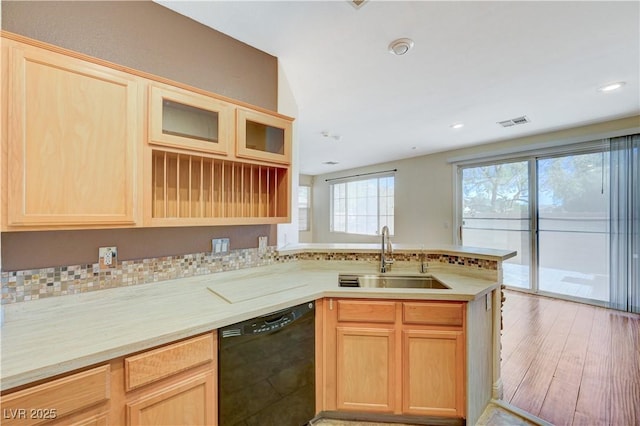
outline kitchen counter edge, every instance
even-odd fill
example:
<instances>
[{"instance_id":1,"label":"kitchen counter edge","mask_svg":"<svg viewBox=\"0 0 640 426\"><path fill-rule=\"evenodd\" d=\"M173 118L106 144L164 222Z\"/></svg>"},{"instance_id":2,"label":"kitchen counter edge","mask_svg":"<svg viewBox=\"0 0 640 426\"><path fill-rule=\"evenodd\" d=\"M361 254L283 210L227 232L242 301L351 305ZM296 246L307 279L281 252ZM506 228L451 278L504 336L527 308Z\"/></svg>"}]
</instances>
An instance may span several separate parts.
<instances>
[{"instance_id":1,"label":"kitchen counter edge","mask_svg":"<svg viewBox=\"0 0 640 426\"><path fill-rule=\"evenodd\" d=\"M157 294L165 287L169 291L176 286L188 286L190 291L204 291L224 284L229 280L241 280L246 286L258 285L285 274L291 281L307 276L305 285L271 293L264 296L232 303L213 305L213 298L210 303L203 294L200 298L220 311L219 315L203 315L201 319L196 316L189 321L188 314L183 314L188 324L150 333L141 338L133 338L108 345L102 345L100 340L84 345L73 354L60 359L53 359L49 362L28 362L31 367L10 368L7 376L6 360L24 355L9 353L6 344L18 341L16 334L20 334L20 340L29 339L35 346L49 335L39 327L29 333L29 324L5 323L0 332L2 340L2 376L0 382L1 392L117 358L156 347L217 329L241 321L299 304L328 297L468 301L477 299L499 287L500 283L481 278L459 276L448 272L436 272L432 274L452 286L450 290L340 288L337 284L337 274L345 270L333 271L326 265L317 269L309 266L314 261L297 261L247 269L171 280L165 282L107 290L85 295L90 305L84 310L94 312L90 304L100 306L100 299L108 299L107 292L126 298L125 291L142 297L146 291L152 301L144 313L160 314L149 309L156 304L156 311L171 305L168 296L161 296L159 302ZM64 296L49 313L52 318L64 311L65 302L74 303L74 296ZM32 325L55 322L48 322L46 309L35 318ZM134 326L130 321L119 316L122 324L116 327L123 330ZM13 334L13 339L4 340L7 334ZM65 319L73 323L74 318L70 316ZM81 312L75 321L82 321ZM21 329L11 333L13 326ZM358 266L345 269L357 270ZM460 279L465 285L457 285ZM52 327L51 333L57 331Z\"/></svg>"}]
</instances>

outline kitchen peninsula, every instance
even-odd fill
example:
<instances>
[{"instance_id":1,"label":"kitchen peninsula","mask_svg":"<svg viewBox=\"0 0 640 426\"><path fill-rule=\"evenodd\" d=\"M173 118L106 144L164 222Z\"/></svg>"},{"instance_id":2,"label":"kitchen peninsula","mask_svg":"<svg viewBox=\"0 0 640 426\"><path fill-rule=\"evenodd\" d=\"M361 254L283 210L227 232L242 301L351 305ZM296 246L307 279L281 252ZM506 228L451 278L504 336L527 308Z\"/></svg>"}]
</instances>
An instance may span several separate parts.
<instances>
[{"instance_id":1,"label":"kitchen peninsula","mask_svg":"<svg viewBox=\"0 0 640 426\"><path fill-rule=\"evenodd\" d=\"M380 247L376 244L342 244L338 245L299 245L270 250L272 261L269 265L152 283L5 305L5 320L2 330L2 376L3 408L10 404L12 395L26 395L51 383L81 374L106 375L101 396L87 399L87 405L56 412L58 418L79 419L83 412L104 420L104 424L120 424L129 421L166 390L176 393L183 382L168 377L170 373L202 385L203 392L211 401L203 418L215 420L216 330L227 325L309 301L317 301L316 326L317 409L324 412L369 411L360 406L349 407L349 388L341 388L339 380L329 372L342 368L331 352L334 344L343 348L353 340L336 341L335 324L342 330L349 324L359 327L365 323L378 323L365 329L390 330L393 336L408 336L404 348L415 354L428 340L410 340L414 337L431 339L435 335L457 336L452 340L456 351L463 345L463 387L456 390L456 411L442 411L445 416L461 416L473 425L491 398L500 398L500 322L502 262L514 256L515 252L452 246L434 248L394 244L393 264L387 274L421 274L420 268L426 261L427 273L447 285L449 289L347 288L338 286L338 273L369 273L378 271ZM177 355L186 347L196 349L192 364L178 366L172 372L162 372L138 385L132 382L134 368L139 361L162 354ZM390 414L420 412L420 406L398 399L414 385L395 383L389 406L375 406L372 411ZM391 319L367 318L368 301L388 312ZM438 311L445 314L444 322L433 317ZM153 393L144 394L145 386L156 386ZM401 377L402 372L393 370L389 377ZM402 354L401 346L394 347L393 354ZM443 349L452 347L445 343Z\"/></svg>"}]
</instances>

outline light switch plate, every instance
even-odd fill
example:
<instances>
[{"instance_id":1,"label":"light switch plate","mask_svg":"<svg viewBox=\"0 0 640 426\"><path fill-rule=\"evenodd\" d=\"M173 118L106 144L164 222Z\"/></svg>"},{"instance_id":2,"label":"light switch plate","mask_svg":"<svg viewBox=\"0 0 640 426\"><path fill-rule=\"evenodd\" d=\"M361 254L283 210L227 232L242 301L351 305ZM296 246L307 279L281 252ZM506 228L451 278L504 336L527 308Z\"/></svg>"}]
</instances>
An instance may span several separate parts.
<instances>
[{"instance_id":1,"label":"light switch plate","mask_svg":"<svg viewBox=\"0 0 640 426\"><path fill-rule=\"evenodd\" d=\"M211 240L212 242L212 253L215 254L224 254L229 252L230 248L230 239L228 238L216 238Z\"/></svg>"},{"instance_id":2,"label":"light switch plate","mask_svg":"<svg viewBox=\"0 0 640 426\"><path fill-rule=\"evenodd\" d=\"M117 264L117 247L99 247L99 269L103 270L116 268Z\"/></svg>"},{"instance_id":3,"label":"light switch plate","mask_svg":"<svg viewBox=\"0 0 640 426\"><path fill-rule=\"evenodd\" d=\"M258 239L258 254L261 256L265 254L266 254L268 242L268 237L266 236L259 236Z\"/></svg>"}]
</instances>

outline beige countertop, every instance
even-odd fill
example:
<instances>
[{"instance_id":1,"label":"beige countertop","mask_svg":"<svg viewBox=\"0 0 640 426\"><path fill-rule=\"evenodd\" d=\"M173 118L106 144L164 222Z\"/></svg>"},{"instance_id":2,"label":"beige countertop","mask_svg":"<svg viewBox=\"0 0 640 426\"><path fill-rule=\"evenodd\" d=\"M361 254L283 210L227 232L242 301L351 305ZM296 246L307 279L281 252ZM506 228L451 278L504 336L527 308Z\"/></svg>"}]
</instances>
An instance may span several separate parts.
<instances>
[{"instance_id":1,"label":"beige countertop","mask_svg":"<svg viewBox=\"0 0 640 426\"><path fill-rule=\"evenodd\" d=\"M337 277L339 272L376 272L378 262L330 261L296 261L266 266L93 292L5 305L5 323L0 329L1 361L0 389L5 390L215 329L301 303L325 297L355 297L448 300L474 300L499 286L495 281L457 274L445 269L434 268L430 273L450 287L446 290L418 289L391 289L339 288ZM404 272L418 272L395 264L390 274Z\"/></svg>"}]
</instances>

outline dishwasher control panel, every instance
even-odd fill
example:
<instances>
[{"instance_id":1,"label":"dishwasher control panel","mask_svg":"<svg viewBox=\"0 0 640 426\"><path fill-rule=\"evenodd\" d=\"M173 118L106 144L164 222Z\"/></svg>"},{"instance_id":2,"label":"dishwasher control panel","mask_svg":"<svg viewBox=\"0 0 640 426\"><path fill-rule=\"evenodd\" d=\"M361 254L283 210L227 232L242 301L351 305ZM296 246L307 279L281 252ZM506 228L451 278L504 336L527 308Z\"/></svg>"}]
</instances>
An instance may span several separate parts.
<instances>
[{"instance_id":1,"label":"dishwasher control panel","mask_svg":"<svg viewBox=\"0 0 640 426\"><path fill-rule=\"evenodd\" d=\"M304 315L309 313L314 310L314 302L309 302L259 317L226 327L221 330L221 338L236 337L246 335L256 335L274 332L289 325Z\"/></svg>"},{"instance_id":2,"label":"dishwasher control panel","mask_svg":"<svg viewBox=\"0 0 640 426\"><path fill-rule=\"evenodd\" d=\"M289 314L278 319L271 321L263 321L251 324L244 327L244 334L258 334L271 332L283 327L290 323L294 320Z\"/></svg>"}]
</instances>

